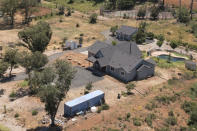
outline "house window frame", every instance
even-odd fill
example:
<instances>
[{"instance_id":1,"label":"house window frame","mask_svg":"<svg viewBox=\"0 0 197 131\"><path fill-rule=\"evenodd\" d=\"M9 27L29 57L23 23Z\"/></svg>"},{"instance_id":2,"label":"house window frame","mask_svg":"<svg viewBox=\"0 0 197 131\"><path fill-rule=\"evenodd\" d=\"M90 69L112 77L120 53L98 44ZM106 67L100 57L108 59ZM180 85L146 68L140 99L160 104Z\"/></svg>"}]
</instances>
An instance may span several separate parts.
<instances>
[{"instance_id":1,"label":"house window frame","mask_svg":"<svg viewBox=\"0 0 197 131\"><path fill-rule=\"evenodd\" d=\"M121 76L125 76L125 72L123 71L121 71L120 74Z\"/></svg>"},{"instance_id":2,"label":"house window frame","mask_svg":"<svg viewBox=\"0 0 197 131\"><path fill-rule=\"evenodd\" d=\"M115 68L111 66L110 65L110 69L113 73L115 70Z\"/></svg>"}]
</instances>

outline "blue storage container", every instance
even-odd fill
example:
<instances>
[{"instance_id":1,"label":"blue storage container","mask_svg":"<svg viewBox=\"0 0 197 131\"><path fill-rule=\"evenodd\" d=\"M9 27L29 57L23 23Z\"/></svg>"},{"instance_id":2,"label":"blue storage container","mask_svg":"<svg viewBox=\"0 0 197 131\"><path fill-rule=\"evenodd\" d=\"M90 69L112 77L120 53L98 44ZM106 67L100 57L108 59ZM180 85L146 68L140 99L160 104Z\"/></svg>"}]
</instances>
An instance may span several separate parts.
<instances>
[{"instance_id":1,"label":"blue storage container","mask_svg":"<svg viewBox=\"0 0 197 131\"><path fill-rule=\"evenodd\" d=\"M104 100L104 92L100 90L99 90L92 92L80 97L65 103L64 106L64 115L68 117L72 117L73 116L77 113L81 111L85 111L94 106L97 106L101 104Z\"/></svg>"}]
</instances>

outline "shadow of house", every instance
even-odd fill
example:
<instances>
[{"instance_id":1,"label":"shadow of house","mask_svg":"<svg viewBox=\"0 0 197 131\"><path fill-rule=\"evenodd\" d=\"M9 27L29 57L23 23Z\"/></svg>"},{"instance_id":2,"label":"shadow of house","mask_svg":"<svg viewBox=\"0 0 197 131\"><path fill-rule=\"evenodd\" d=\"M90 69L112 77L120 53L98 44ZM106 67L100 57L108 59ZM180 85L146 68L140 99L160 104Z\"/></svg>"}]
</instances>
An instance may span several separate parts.
<instances>
[{"instance_id":1,"label":"shadow of house","mask_svg":"<svg viewBox=\"0 0 197 131\"><path fill-rule=\"evenodd\" d=\"M121 41L130 41L131 40L133 35L137 33L138 29L134 27L128 26L123 25L123 26L120 27L116 32L116 38Z\"/></svg>"},{"instance_id":2,"label":"shadow of house","mask_svg":"<svg viewBox=\"0 0 197 131\"><path fill-rule=\"evenodd\" d=\"M122 81L127 83L128 82L136 79L138 80L145 79L154 75L155 65L156 64L152 59L146 60L142 59L142 54L138 47L137 47L136 43L123 41L124 42L120 42L116 45L115 46L107 44L103 42L97 42L88 48L88 61L93 63L93 68L100 71L104 72Z\"/></svg>"}]
</instances>

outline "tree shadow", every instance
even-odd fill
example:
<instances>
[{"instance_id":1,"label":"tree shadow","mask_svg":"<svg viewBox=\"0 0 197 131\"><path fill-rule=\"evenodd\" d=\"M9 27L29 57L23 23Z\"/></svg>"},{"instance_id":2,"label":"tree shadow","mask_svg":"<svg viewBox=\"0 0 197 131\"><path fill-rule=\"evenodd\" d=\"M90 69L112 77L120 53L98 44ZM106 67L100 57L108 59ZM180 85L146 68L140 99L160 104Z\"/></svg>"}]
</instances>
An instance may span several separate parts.
<instances>
[{"instance_id":1,"label":"tree shadow","mask_svg":"<svg viewBox=\"0 0 197 131\"><path fill-rule=\"evenodd\" d=\"M63 128L60 126L51 127L49 126L50 127L45 126L42 126L38 127L25 130L27 131L63 131Z\"/></svg>"},{"instance_id":2,"label":"tree shadow","mask_svg":"<svg viewBox=\"0 0 197 131\"><path fill-rule=\"evenodd\" d=\"M0 23L0 30L8 30L17 29L21 29L26 26L26 25L19 23L15 23L14 26L9 25Z\"/></svg>"},{"instance_id":3,"label":"tree shadow","mask_svg":"<svg viewBox=\"0 0 197 131\"><path fill-rule=\"evenodd\" d=\"M4 77L0 79L0 83L4 83L9 82L14 80L14 77L17 75L13 75L10 77Z\"/></svg>"}]
</instances>

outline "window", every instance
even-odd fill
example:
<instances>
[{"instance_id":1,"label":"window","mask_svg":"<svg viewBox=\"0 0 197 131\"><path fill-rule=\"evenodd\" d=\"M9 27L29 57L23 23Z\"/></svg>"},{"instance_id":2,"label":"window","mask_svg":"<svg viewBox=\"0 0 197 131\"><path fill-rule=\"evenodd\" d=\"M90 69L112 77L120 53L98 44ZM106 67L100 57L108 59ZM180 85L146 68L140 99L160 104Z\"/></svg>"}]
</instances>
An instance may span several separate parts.
<instances>
[{"instance_id":1,"label":"window","mask_svg":"<svg viewBox=\"0 0 197 131\"><path fill-rule=\"evenodd\" d=\"M123 77L125 74L125 72L122 71L121 74Z\"/></svg>"},{"instance_id":2,"label":"window","mask_svg":"<svg viewBox=\"0 0 197 131\"><path fill-rule=\"evenodd\" d=\"M114 71L114 69L115 68L111 67L111 71Z\"/></svg>"}]
</instances>

